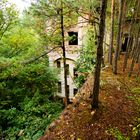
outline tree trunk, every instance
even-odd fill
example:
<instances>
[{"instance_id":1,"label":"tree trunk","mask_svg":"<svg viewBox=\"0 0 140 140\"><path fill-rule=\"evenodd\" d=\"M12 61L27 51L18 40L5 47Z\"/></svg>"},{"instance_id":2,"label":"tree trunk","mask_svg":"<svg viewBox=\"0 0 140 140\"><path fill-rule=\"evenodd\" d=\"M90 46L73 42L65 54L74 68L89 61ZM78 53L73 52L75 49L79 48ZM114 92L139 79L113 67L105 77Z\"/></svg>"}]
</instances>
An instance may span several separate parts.
<instances>
[{"instance_id":1,"label":"tree trunk","mask_svg":"<svg viewBox=\"0 0 140 140\"><path fill-rule=\"evenodd\" d=\"M113 44L114 30L114 17L115 3L114 5L115 0L112 0L111 11L111 27L110 38L110 42L109 53L109 57L108 61L109 59L109 64L112 65L112 56L113 48Z\"/></svg>"},{"instance_id":2,"label":"tree trunk","mask_svg":"<svg viewBox=\"0 0 140 140\"><path fill-rule=\"evenodd\" d=\"M118 61L120 57L119 57L121 53L122 49L122 40L124 32L123 29L124 29L123 26L125 25L126 13L127 8L126 5L126 0L124 0L123 3L122 16L121 30L120 39L120 44L118 56Z\"/></svg>"},{"instance_id":3,"label":"tree trunk","mask_svg":"<svg viewBox=\"0 0 140 140\"><path fill-rule=\"evenodd\" d=\"M140 72L140 55L139 53L138 64L138 69L137 78L139 76Z\"/></svg>"},{"instance_id":4,"label":"tree trunk","mask_svg":"<svg viewBox=\"0 0 140 140\"><path fill-rule=\"evenodd\" d=\"M126 51L124 59L123 68L123 70L124 72L127 66L127 62L131 48L132 43L133 39L131 36L132 32L133 23L135 22L135 18L137 11L139 7L139 3L138 0L135 0L134 14L133 15L130 25L129 32L128 41L126 49Z\"/></svg>"},{"instance_id":5,"label":"tree trunk","mask_svg":"<svg viewBox=\"0 0 140 140\"><path fill-rule=\"evenodd\" d=\"M100 18L99 29L99 33L97 45L97 56L95 68L94 77L94 83L92 97L92 108L98 108L98 104L99 100L98 98L99 94L99 90L100 78L101 65L103 54L103 42L104 36L105 24L106 12L107 4L107 0L102 0L101 3L101 9Z\"/></svg>"},{"instance_id":6,"label":"tree trunk","mask_svg":"<svg viewBox=\"0 0 140 140\"><path fill-rule=\"evenodd\" d=\"M136 40L134 48L135 48L133 54L132 60L129 73L129 76L131 76L134 66L134 65L138 59L139 57L139 49L140 51L139 47L140 43L139 42L139 37L140 29L139 27L138 32L136 38Z\"/></svg>"},{"instance_id":7,"label":"tree trunk","mask_svg":"<svg viewBox=\"0 0 140 140\"><path fill-rule=\"evenodd\" d=\"M65 43L64 28L63 12L63 4L61 0L61 8L60 12L62 13L60 13L61 19L61 30L62 40L62 44L63 58L64 73L64 91L65 95L64 102L65 106L67 106L69 101L69 96L67 90L67 77L66 62L66 58Z\"/></svg>"},{"instance_id":8,"label":"tree trunk","mask_svg":"<svg viewBox=\"0 0 140 140\"><path fill-rule=\"evenodd\" d=\"M134 67L135 64L137 59L138 59L139 55L139 53L137 52L135 52L135 55L132 59L132 60L129 73L129 77L130 77L133 71Z\"/></svg>"},{"instance_id":9,"label":"tree trunk","mask_svg":"<svg viewBox=\"0 0 140 140\"><path fill-rule=\"evenodd\" d=\"M118 26L117 42L116 43L115 55L114 59L113 72L115 74L117 74L117 65L119 52L121 39L121 32L122 18L123 5L123 1L125 0L120 0L120 6L119 13Z\"/></svg>"}]
</instances>

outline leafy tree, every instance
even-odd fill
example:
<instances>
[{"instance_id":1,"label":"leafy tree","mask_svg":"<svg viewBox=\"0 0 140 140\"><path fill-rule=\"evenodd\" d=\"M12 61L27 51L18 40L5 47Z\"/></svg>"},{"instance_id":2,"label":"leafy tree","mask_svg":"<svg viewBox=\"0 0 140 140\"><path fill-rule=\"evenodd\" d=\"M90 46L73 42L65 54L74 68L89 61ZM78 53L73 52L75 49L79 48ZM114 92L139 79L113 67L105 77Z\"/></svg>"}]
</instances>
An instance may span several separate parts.
<instances>
[{"instance_id":1,"label":"leafy tree","mask_svg":"<svg viewBox=\"0 0 140 140\"><path fill-rule=\"evenodd\" d=\"M20 102L20 107L16 108L17 107L13 107L8 109L2 109L0 110L1 124L3 131L3 136L7 139L36 139L42 135L43 135L44 131L49 124L57 117L62 109L62 104L58 102L54 102L50 101L48 97L44 95L43 97L37 90L33 97L26 97L23 102Z\"/></svg>"},{"instance_id":2,"label":"leafy tree","mask_svg":"<svg viewBox=\"0 0 140 140\"><path fill-rule=\"evenodd\" d=\"M56 83L58 82L57 71L48 67L48 58L42 54L47 51L45 46L44 48L44 43L37 31L29 25L29 22L25 22L21 19L17 19L16 24L11 22L11 28L8 28L1 39L0 46L0 97L1 95L0 102L0 119L1 117L0 126L0 131L3 133L0 133L0 138L13 139L37 139L41 135L42 135L44 131L47 126L43 124L50 124L53 119L56 118L62 109L62 105L59 101L54 101L54 95L56 91Z\"/></svg>"},{"instance_id":3,"label":"leafy tree","mask_svg":"<svg viewBox=\"0 0 140 140\"><path fill-rule=\"evenodd\" d=\"M0 42L1 40L4 35L13 25L16 21L18 13L17 12L15 9L15 6L6 0L1 0L0 3Z\"/></svg>"}]
</instances>

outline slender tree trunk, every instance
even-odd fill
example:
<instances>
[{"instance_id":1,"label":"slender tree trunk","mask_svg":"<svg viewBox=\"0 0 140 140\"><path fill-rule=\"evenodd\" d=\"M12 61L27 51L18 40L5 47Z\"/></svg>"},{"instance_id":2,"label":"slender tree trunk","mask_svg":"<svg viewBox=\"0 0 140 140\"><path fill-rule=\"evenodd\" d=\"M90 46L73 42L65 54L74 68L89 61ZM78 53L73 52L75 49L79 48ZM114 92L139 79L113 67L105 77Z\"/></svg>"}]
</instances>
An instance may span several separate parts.
<instances>
[{"instance_id":1,"label":"slender tree trunk","mask_svg":"<svg viewBox=\"0 0 140 140\"><path fill-rule=\"evenodd\" d=\"M124 0L119 0L120 4L119 14L118 25L118 30L117 39L115 53L114 62L113 69L113 73L116 74L117 74L117 66L119 51L120 46L121 34L121 29L122 21L122 17L123 3Z\"/></svg>"},{"instance_id":2,"label":"slender tree trunk","mask_svg":"<svg viewBox=\"0 0 140 140\"><path fill-rule=\"evenodd\" d=\"M137 78L139 76L140 72L140 55L139 53L138 64L138 69Z\"/></svg>"},{"instance_id":3,"label":"slender tree trunk","mask_svg":"<svg viewBox=\"0 0 140 140\"><path fill-rule=\"evenodd\" d=\"M131 49L132 41L133 40L131 36L132 32L133 24L134 23L136 14L139 7L139 3L138 0L135 0L134 14L133 15L130 25L129 32L128 41L126 49L126 51L124 59L123 68L123 70L124 72L127 66L127 62L129 55Z\"/></svg>"},{"instance_id":4,"label":"slender tree trunk","mask_svg":"<svg viewBox=\"0 0 140 140\"><path fill-rule=\"evenodd\" d=\"M92 108L98 108L98 104L99 100L98 98L99 94L99 90L100 78L101 65L103 54L103 42L104 36L105 24L106 12L107 4L107 0L102 0L101 3L101 9L100 18L99 29L99 33L97 45L97 56L95 68L94 77L94 84L93 88L92 101Z\"/></svg>"},{"instance_id":5,"label":"slender tree trunk","mask_svg":"<svg viewBox=\"0 0 140 140\"><path fill-rule=\"evenodd\" d=\"M67 90L67 77L66 62L66 57L65 42L64 30L64 26L63 11L63 4L61 0L61 8L60 12L62 13L60 13L61 19L61 29L62 41L62 45L63 59L64 73L64 91L65 95L64 102L65 106L67 106L69 101L69 96Z\"/></svg>"},{"instance_id":6,"label":"slender tree trunk","mask_svg":"<svg viewBox=\"0 0 140 140\"><path fill-rule=\"evenodd\" d=\"M126 0L124 0L123 3L122 16L121 30L120 39L120 44L118 56L118 59L120 58L119 55L120 56L122 49L122 43L123 33L124 35L123 27L125 23L126 15Z\"/></svg>"},{"instance_id":7,"label":"slender tree trunk","mask_svg":"<svg viewBox=\"0 0 140 140\"><path fill-rule=\"evenodd\" d=\"M108 61L109 59L109 64L112 65L112 56L113 48L113 44L114 30L114 17L115 3L114 5L115 0L112 0L111 11L111 27L110 38L110 42L109 53L109 57Z\"/></svg>"},{"instance_id":8,"label":"slender tree trunk","mask_svg":"<svg viewBox=\"0 0 140 140\"><path fill-rule=\"evenodd\" d=\"M139 47L140 43L139 42L139 37L140 29L139 27L138 32L136 38L136 40L134 48L135 48L133 54L132 60L129 73L129 76L131 76L134 66L134 65L138 59L139 57L139 49L140 51Z\"/></svg>"},{"instance_id":9,"label":"slender tree trunk","mask_svg":"<svg viewBox=\"0 0 140 140\"><path fill-rule=\"evenodd\" d=\"M137 52L135 52L135 57L132 58L132 60L129 73L129 77L130 77L133 71L134 67L135 64L137 59L138 59L139 55L139 53Z\"/></svg>"}]
</instances>

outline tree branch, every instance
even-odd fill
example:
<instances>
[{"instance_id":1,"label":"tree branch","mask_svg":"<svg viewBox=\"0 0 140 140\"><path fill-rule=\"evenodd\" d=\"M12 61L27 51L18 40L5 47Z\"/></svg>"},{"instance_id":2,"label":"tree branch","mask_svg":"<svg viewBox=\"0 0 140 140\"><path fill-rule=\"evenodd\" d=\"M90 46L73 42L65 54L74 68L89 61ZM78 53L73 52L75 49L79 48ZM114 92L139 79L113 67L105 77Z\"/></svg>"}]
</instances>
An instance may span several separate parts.
<instances>
[{"instance_id":1,"label":"tree branch","mask_svg":"<svg viewBox=\"0 0 140 140\"><path fill-rule=\"evenodd\" d=\"M48 51L35 58L30 60L26 62L22 62L24 65L29 64L35 61L36 61L42 57L43 57L53 51L55 49L60 47L58 46L55 47Z\"/></svg>"}]
</instances>

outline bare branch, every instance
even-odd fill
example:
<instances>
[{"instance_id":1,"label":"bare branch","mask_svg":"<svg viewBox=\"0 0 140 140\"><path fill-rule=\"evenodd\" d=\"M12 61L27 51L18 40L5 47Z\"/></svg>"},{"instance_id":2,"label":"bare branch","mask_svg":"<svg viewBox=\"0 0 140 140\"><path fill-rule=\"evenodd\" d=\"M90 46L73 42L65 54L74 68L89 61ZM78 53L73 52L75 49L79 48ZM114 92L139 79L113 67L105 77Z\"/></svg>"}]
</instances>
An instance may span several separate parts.
<instances>
[{"instance_id":1,"label":"bare branch","mask_svg":"<svg viewBox=\"0 0 140 140\"><path fill-rule=\"evenodd\" d=\"M35 58L25 62L22 62L24 65L29 64L35 61L36 61L42 57L43 57L51 52L57 48L59 48L59 46L57 46L48 51Z\"/></svg>"}]
</instances>

